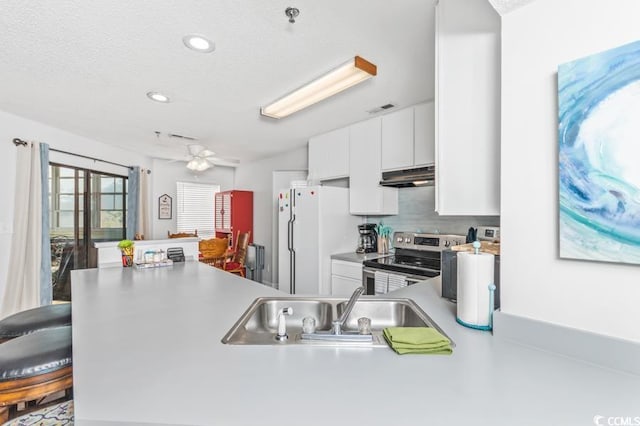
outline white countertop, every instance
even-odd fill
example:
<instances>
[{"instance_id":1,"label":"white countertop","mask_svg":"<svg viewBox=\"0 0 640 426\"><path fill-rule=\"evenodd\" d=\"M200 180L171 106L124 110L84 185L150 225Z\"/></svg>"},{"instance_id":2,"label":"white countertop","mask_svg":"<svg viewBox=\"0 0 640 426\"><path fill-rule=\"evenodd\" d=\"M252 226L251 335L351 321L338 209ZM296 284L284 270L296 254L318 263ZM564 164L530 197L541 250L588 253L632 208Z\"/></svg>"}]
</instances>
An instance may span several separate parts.
<instances>
[{"instance_id":1,"label":"white countertop","mask_svg":"<svg viewBox=\"0 0 640 426\"><path fill-rule=\"evenodd\" d=\"M340 260L350 262L358 263L362 263L366 260L371 260L392 255L392 253L383 254L373 253L363 253L350 252L346 253L342 253L330 255L332 260Z\"/></svg>"},{"instance_id":2,"label":"white countertop","mask_svg":"<svg viewBox=\"0 0 640 426\"><path fill-rule=\"evenodd\" d=\"M438 278L394 292L393 296L413 298L457 344L452 356L397 355L389 349L223 345L220 340L255 298L283 293L196 262L149 270L126 268L79 270L72 272L75 421L77 425L146 424L217 425L398 425L402 424L457 425L591 425L595 416L640 416L640 377L598 367L494 338L490 333L467 329L455 323L455 306L437 295Z\"/></svg>"}]
</instances>

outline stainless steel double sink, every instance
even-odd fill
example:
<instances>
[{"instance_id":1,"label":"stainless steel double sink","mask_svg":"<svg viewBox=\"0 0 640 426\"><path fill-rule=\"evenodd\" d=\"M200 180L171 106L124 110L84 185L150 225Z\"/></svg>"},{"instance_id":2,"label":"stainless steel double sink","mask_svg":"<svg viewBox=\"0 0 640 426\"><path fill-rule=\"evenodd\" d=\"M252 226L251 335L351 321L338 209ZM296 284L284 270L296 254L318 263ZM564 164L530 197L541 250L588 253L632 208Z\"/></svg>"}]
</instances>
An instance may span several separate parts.
<instances>
[{"instance_id":1,"label":"stainless steel double sink","mask_svg":"<svg viewBox=\"0 0 640 426\"><path fill-rule=\"evenodd\" d=\"M301 339L303 318L312 316L315 320L317 333L329 332L332 327L332 321L340 317L346 306L347 300L339 298L311 297L265 297L256 299L223 338L221 343L236 345L303 345L349 347L388 347L381 333L385 327L432 327L448 338L441 328L411 299L401 298L385 298L377 296L362 296L357 301L342 327L345 333L358 333L358 318L365 317L371 319L371 333L373 337L372 342L325 341L305 340ZM291 337L285 341L275 340L278 328L278 314L282 308L292 308L294 314L286 317L287 334Z\"/></svg>"}]
</instances>

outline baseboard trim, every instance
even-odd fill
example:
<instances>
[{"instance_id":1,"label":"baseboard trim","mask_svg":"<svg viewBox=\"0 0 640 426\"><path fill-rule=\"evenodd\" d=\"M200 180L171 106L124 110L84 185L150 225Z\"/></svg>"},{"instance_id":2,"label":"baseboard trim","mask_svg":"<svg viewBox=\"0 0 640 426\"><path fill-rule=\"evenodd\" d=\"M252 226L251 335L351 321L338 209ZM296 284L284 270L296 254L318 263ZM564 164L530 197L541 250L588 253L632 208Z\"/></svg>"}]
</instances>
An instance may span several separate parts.
<instances>
[{"instance_id":1,"label":"baseboard trim","mask_svg":"<svg viewBox=\"0 0 640 426\"><path fill-rule=\"evenodd\" d=\"M635 342L536 320L496 311L493 317L493 331L494 337L508 340L521 344L552 352L608 368L633 374L640 375L640 344Z\"/></svg>"}]
</instances>

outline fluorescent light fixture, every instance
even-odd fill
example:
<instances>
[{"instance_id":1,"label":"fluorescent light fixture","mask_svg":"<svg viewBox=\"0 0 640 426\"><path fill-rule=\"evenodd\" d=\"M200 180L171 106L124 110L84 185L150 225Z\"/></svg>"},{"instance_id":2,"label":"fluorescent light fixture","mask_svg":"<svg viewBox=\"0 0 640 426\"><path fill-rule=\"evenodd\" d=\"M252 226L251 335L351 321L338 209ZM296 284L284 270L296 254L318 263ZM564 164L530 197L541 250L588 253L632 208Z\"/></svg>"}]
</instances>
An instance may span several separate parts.
<instances>
[{"instance_id":1,"label":"fluorescent light fixture","mask_svg":"<svg viewBox=\"0 0 640 426\"><path fill-rule=\"evenodd\" d=\"M289 94L261 108L261 114L276 119L283 118L291 114L336 94L346 89L370 78L377 74L377 66L362 58L357 56L324 75L303 86Z\"/></svg>"},{"instance_id":2,"label":"fluorescent light fixture","mask_svg":"<svg viewBox=\"0 0 640 426\"><path fill-rule=\"evenodd\" d=\"M215 51L215 44L204 36L196 34L189 34L183 37L183 42L185 46L195 51L202 53L209 53Z\"/></svg>"},{"instance_id":3,"label":"fluorescent light fixture","mask_svg":"<svg viewBox=\"0 0 640 426\"><path fill-rule=\"evenodd\" d=\"M169 97L159 92L149 92L146 94L148 98L154 101L162 103L169 103L170 101Z\"/></svg>"}]
</instances>

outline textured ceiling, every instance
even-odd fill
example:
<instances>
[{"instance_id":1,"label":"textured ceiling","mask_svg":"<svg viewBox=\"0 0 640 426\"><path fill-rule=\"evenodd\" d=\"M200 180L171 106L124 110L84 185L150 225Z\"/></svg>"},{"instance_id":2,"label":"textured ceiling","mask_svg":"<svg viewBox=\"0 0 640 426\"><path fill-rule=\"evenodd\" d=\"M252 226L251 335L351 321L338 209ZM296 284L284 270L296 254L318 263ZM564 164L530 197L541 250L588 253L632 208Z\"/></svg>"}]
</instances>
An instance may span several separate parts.
<instances>
[{"instance_id":1,"label":"textured ceiling","mask_svg":"<svg viewBox=\"0 0 640 426\"><path fill-rule=\"evenodd\" d=\"M396 3L385 0L298 0L292 1L266 0L135 0L65 0L45 1L4 0L0 1L0 109L97 140L161 158L180 158L185 152L184 141L155 136L154 131L192 136L223 157L247 161L305 145L307 137L370 117L366 111L391 101L402 107L433 98L433 8L435 0L405 0ZM280 121L261 117L258 108L356 55L360 55L378 66L378 77ZM184 48L182 37L188 33L200 33L216 41L216 52L203 55ZM172 104L151 103L144 94L156 90L171 96ZM289 24L283 10L290 5L301 9L296 24Z\"/></svg>"}]
</instances>

